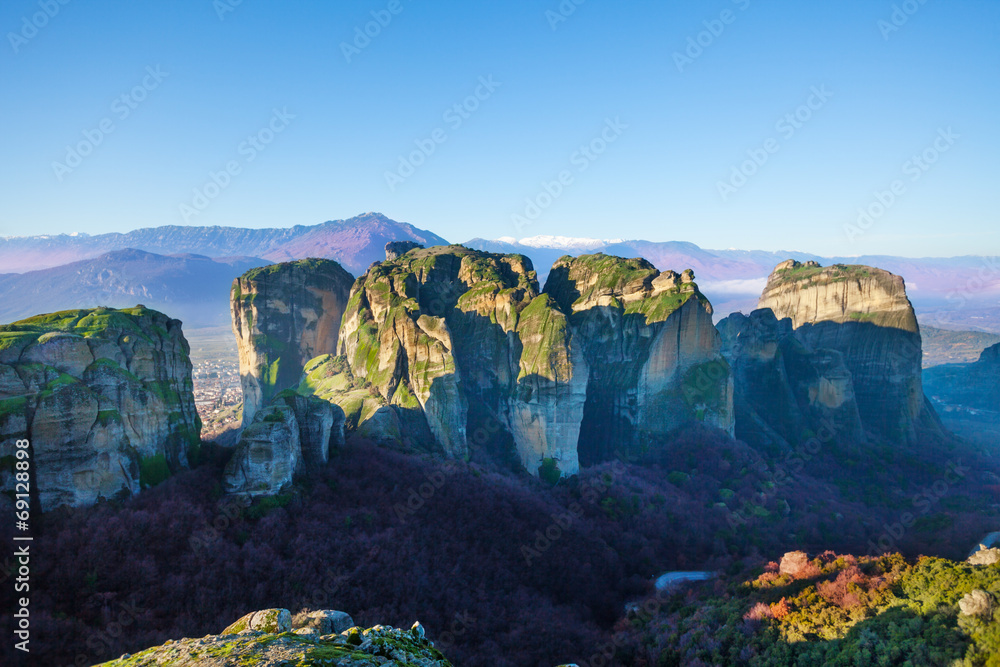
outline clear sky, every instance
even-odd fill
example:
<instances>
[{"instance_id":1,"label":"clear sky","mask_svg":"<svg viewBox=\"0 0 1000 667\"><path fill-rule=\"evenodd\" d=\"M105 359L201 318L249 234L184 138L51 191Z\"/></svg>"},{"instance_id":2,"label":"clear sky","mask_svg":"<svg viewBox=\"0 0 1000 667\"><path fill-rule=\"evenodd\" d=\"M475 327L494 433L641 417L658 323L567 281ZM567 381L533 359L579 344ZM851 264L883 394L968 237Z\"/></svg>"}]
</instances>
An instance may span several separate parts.
<instances>
[{"instance_id":1,"label":"clear sky","mask_svg":"<svg viewBox=\"0 0 1000 667\"><path fill-rule=\"evenodd\" d=\"M170 223L261 227L317 223L376 210L455 240L541 234L690 241L707 248L794 249L828 255L884 253L917 256L1000 253L997 207L1000 126L1000 4L992 0L670 1L535 0L516 2L181 0L7 0L0 5L0 122L4 131L0 167L0 235L121 231ZM859 207L873 214L858 224Z\"/></svg>"}]
</instances>

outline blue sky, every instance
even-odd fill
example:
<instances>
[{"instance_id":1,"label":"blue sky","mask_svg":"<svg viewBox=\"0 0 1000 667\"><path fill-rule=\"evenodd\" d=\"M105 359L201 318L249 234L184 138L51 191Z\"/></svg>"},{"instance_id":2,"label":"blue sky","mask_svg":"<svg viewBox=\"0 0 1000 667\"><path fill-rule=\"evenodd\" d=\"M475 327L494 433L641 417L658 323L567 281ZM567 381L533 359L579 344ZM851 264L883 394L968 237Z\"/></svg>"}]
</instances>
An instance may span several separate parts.
<instances>
[{"instance_id":1,"label":"blue sky","mask_svg":"<svg viewBox=\"0 0 1000 667\"><path fill-rule=\"evenodd\" d=\"M811 2L616 2L560 0L490 3L390 0L327 2L243 0L111 1L10 0L0 5L0 119L5 132L0 167L0 235L116 231L170 224L264 227L314 223L374 211L433 230L452 241L541 234L690 241L708 248L794 249L826 255L894 254L921 256L1000 253L996 199L1000 128L1000 2L939 0Z\"/></svg>"}]
</instances>

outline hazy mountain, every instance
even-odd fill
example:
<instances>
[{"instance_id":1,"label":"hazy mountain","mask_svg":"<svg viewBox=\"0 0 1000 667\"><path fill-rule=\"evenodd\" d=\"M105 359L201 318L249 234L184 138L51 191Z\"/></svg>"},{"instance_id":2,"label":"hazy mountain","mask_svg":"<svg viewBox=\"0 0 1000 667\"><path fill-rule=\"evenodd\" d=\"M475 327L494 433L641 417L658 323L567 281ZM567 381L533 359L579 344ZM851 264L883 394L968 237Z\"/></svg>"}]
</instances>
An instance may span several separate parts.
<instances>
[{"instance_id":1,"label":"hazy mountain","mask_svg":"<svg viewBox=\"0 0 1000 667\"><path fill-rule=\"evenodd\" d=\"M12 322L37 314L76 308L133 306L139 303L183 321L186 327L229 325L230 318L228 304L230 287L234 278L252 268L269 264L268 260L252 257L212 258L190 254L165 256L134 249L126 249L103 254L95 258L71 263L63 266L24 273L0 275L0 322Z\"/></svg>"},{"instance_id":2,"label":"hazy mountain","mask_svg":"<svg viewBox=\"0 0 1000 667\"><path fill-rule=\"evenodd\" d=\"M973 329L1000 333L1000 259L974 256L947 258L907 258L891 256L825 257L798 251L771 251L731 249L704 249L690 242L536 236L518 240L510 237L493 240L474 238L463 245L492 252L521 253L531 258L543 285L552 264L561 256L600 252L628 257L645 257L661 270L693 268L699 285L715 308L717 319L737 310L752 311L773 267L784 260L817 261L824 265L836 263L865 264L882 268L905 278L909 295L922 322L949 329ZM0 238L0 272L25 272L96 258L108 252L132 248L162 255L190 253L211 258L242 256L278 262L314 257L333 259L354 275L361 275L372 262L384 259L384 245L390 241L413 241L426 246L446 244L446 240L431 232L391 220L380 213L367 213L352 218L308 226L261 229L169 226L90 236L86 234ZM0 313L24 312L20 306L0 305ZM12 298L15 304L31 303L20 290ZM192 302L189 309L200 322L206 314L191 311L197 304ZM192 295L198 300L207 298L205 290ZM207 308L218 310L220 301ZM54 284L54 296L62 288ZM0 286L10 281L1 278Z\"/></svg>"},{"instance_id":3,"label":"hazy mountain","mask_svg":"<svg viewBox=\"0 0 1000 667\"><path fill-rule=\"evenodd\" d=\"M316 225L258 229L229 227L169 226L140 229L126 233L112 233L89 236L85 234L0 238L0 266L4 272L22 272L58 266L81 260L94 258L107 252L129 248L165 255L191 253L214 258L240 256L259 257L275 262L312 257L335 259L352 274L359 275L374 261L384 259L384 244L390 241L411 240L427 246L448 243L443 238L409 224L393 221L378 213L366 213L347 220L331 221Z\"/></svg>"}]
</instances>

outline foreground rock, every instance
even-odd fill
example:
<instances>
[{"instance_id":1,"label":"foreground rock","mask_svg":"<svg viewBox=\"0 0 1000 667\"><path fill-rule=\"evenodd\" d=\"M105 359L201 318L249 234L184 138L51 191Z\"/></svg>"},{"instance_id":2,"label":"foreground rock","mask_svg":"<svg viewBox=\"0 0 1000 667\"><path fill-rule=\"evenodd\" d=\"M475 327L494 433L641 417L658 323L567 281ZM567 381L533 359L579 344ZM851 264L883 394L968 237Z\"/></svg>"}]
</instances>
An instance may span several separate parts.
<instances>
[{"instance_id":1,"label":"foreground rock","mask_svg":"<svg viewBox=\"0 0 1000 667\"><path fill-rule=\"evenodd\" d=\"M415 667L450 667L450 663L424 635L423 628L417 623L408 631L381 626L365 629L350 627L338 633L318 634L312 626L305 626L294 631L290 613L283 609L271 609L248 614L218 635L211 635L198 639L182 639L102 664L106 667L227 667L231 665L294 665L300 667L325 666L348 667L363 667L379 665L405 665ZM314 619L325 619L328 623L351 618L341 611L313 612Z\"/></svg>"},{"instance_id":2,"label":"foreground rock","mask_svg":"<svg viewBox=\"0 0 1000 667\"><path fill-rule=\"evenodd\" d=\"M307 361L318 355L336 350L341 319L354 278L334 261L322 259L307 259L250 270L233 282L230 304L233 330L237 338L243 394L243 425L251 424L257 411L269 403L280 392L297 384Z\"/></svg>"},{"instance_id":3,"label":"foreground rock","mask_svg":"<svg viewBox=\"0 0 1000 667\"><path fill-rule=\"evenodd\" d=\"M902 278L880 269L866 266L836 265L824 268L814 262L800 263L789 259L775 268L759 301L759 307L770 309L779 320L789 317L797 338L811 350L835 350L842 355L844 364L850 372L859 415L865 432L873 438L894 443L912 443L921 429L941 430L936 415L923 394L921 375L922 348L919 327Z\"/></svg>"},{"instance_id":4,"label":"foreground rock","mask_svg":"<svg viewBox=\"0 0 1000 667\"><path fill-rule=\"evenodd\" d=\"M38 316L0 327L0 460L13 461L17 439L30 439L35 483L43 512L61 506L84 506L105 499L134 495L144 484L154 484L175 470L189 466L189 454L199 447L201 424L194 406L189 348L178 321L139 305L130 309L73 310ZM14 491L13 466L3 465L2 490Z\"/></svg>"}]
</instances>

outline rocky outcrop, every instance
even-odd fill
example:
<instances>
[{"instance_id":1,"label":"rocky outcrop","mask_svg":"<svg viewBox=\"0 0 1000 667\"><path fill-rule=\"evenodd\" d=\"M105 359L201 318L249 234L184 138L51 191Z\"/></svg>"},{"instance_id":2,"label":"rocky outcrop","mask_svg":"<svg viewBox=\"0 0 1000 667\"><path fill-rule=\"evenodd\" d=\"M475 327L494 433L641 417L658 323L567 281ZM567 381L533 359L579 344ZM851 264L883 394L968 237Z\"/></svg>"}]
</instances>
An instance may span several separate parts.
<instances>
[{"instance_id":1,"label":"rocky outcrop","mask_svg":"<svg viewBox=\"0 0 1000 667\"><path fill-rule=\"evenodd\" d=\"M338 447L344 443L344 412L337 404L308 395L301 395L292 390L286 390L280 394L267 406L257 412L252 423L243 429L239 442L225 469L224 484L226 493L239 493L253 496L276 494L291 484L294 474L303 471L305 466L324 465L329 459L330 446Z\"/></svg>"},{"instance_id":2,"label":"rocky outcrop","mask_svg":"<svg viewBox=\"0 0 1000 667\"><path fill-rule=\"evenodd\" d=\"M812 350L835 350L841 353L852 378L854 392L862 424L867 434L883 441L899 443L914 441L919 430L925 427L939 429L936 416L924 397L921 379L921 338L915 314L906 293L903 278L869 266L837 265L823 268L814 262L803 264L790 260L776 266L759 301L759 307L771 309L778 319L791 318L796 337Z\"/></svg>"},{"instance_id":3,"label":"rocky outcrop","mask_svg":"<svg viewBox=\"0 0 1000 667\"><path fill-rule=\"evenodd\" d=\"M423 249L424 245L411 241L392 241L385 244L385 253L387 261L392 261L404 255L411 250L416 249Z\"/></svg>"},{"instance_id":4,"label":"rocky outcrop","mask_svg":"<svg viewBox=\"0 0 1000 667\"><path fill-rule=\"evenodd\" d=\"M582 464L590 465L624 454L636 454L689 420L699 420L733 433L734 420L732 409L733 385L728 364L722 356L720 335L712 323L712 306L699 291L691 271L661 273L644 259L625 259L599 254L560 258L552 268L545 289L569 319L569 323L585 362L579 367L589 374L578 453Z\"/></svg>"},{"instance_id":5,"label":"rocky outcrop","mask_svg":"<svg viewBox=\"0 0 1000 667\"><path fill-rule=\"evenodd\" d=\"M59 506L86 506L102 498L124 497L189 464L189 454L199 448L201 424L194 407L189 350L180 322L143 306L120 310L103 308L54 312L0 327L0 457L3 461L2 486L6 491L14 488L11 468L17 439L30 440L39 504L44 512Z\"/></svg>"},{"instance_id":6,"label":"rocky outcrop","mask_svg":"<svg viewBox=\"0 0 1000 667\"><path fill-rule=\"evenodd\" d=\"M516 335L519 315L538 294L533 268L527 258L475 252L455 245L412 251L396 260L375 265L355 285L345 314L339 352L344 355L355 378L370 384L386 402L407 409L420 409L434 438L448 456L465 458L469 453L467 429L499 430L489 424L509 424L508 410L511 393L517 381L521 347Z\"/></svg>"},{"instance_id":7,"label":"rocky outcrop","mask_svg":"<svg viewBox=\"0 0 1000 667\"><path fill-rule=\"evenodd\" d=\"M281 391L297 384L307 361L318 355L336 350L341 320L354 279L334 261L322 259L307 259L250 270L233 282L230 302L233 328L238 344L241 380L244 398L243 425L252 423L256 413Z\"/></svg>"},{"instance_id":8,"label":"rocky outcrop","mask_svg":"<svg viewBox=\"0 0 1000 667\"><path fill-rule=\"evenodd\" d=\"M318 623L302 625L296 624L287 609L269 609L248 614L219 634L195 639L182 639L104 663L101 667L223 667L231 665L283 665L351 667L374 667L378 665L411 665L415 667L450 667L450 663L425 635L423 627L417 622L408 631L379 625L366 629L355 626L337 631L338 621L351 618L339 611L317 611L307 619L301 614L294 619L318 620Z\"/></svg>"},{"instance_id":9,"label":"rocky outcrop","mask_svg":"<svg viewBox=\"0 0 1000 667\"><path fill-rule=\"evenodd\" d=\"M736 437L763 450L775 453L797 447L820 433L839 444L857 443L865 440L854 390L853 379L841 353L835 350L813 350L795 335L791 319L778 320L770 309L759 309L747 316L736 312L717 324L723 340L723 352L732 366L735 386Z\"/></svg>"},{"instance_id":10,"label":"rocky outcrop","mask_svg":"<svg viewBox=\"0 0 1000 667\"><path fill-rule=\"evenodd\" d=\"M345 429L374 442L434 449L449 457L468 458L477 447L502 456L513 456L533 475L544 465L568 475L578 471L583 452L589 465L643 446L694 418L732 431L732 383L711 318L711 307L695 286L691 272L662 274L643 260L628 260L600 255L559 261L545 292L540 294L533 266L524 256L484 253L457 246L423 248L388 244L388 261L373 264L351 289L336 349L310 349L323 353L305 363L294 394L324 399L343 408ZM253 437L271 442L281 429L254 423ZM262 319L270 318L272 311L259 311Z\"/></svg>"}]
</instances>

